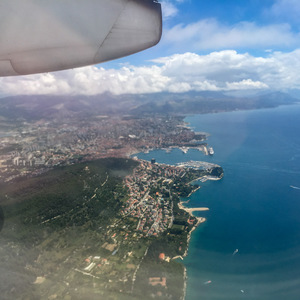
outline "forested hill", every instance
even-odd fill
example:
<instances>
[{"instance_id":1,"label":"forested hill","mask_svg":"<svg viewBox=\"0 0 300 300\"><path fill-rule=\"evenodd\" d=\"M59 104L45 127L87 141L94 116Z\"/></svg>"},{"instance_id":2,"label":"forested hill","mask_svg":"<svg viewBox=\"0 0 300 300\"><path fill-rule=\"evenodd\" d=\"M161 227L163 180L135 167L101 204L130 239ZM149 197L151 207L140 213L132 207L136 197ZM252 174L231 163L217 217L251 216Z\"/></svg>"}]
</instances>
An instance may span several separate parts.
<instances>
[{"instance_id":1,"label":"forested hill","mask_svg":"<svg viewBox=\"0 0 300 300\"><path fill-rule=\"evenodd\" d=\"M5 214L5 223L8 223L12 220L18 220L20 226L28 226L49 223L49 228L65 228L66 226L83 225L88 221L93 228L93 217L102 215L101 221L111 217L118 211L122 198L126 193L123 188L122 178L130 173L137 163L135 161L127 159L108 158L91 162L87 162L70 166L56 168L48 172L32 178L21 178L11 184L1 186L1 204ZM23 230L15 233L21 240ZM93 195L96 200L91 202L90 200ZM38 235L32 235L33 239L38 238ZM9 229L9 223L3 228ZM26 235L26 241L29 242ZM35 227L39 231L39 227Z\"/></svg>"},{"instance_id":2,"label":"forested hill","mask_svg":"<svg viewBox=\"0 0 300 300\"><path fill-rule=\"evenodd\" d=\"M69 271L84 261L87 250L93 254L93 248L108 252L100 246L107 240L106 228L118 214L127 192L122 183L123 177L130 173L137 164L134 160L112 158L57 168L37 177L20 179L11 184L1 186L0 191L1 204L4 214L4 225L0 235L0 289L2 294L1 299L47 299L55 289L60 289L60 285L65 286L63 282ZM46 290L39 290L40 285L32 283L40 276L47 279ZM76 279L72 278L73 284L79 284Z\"/></svg>"}]
</instances>

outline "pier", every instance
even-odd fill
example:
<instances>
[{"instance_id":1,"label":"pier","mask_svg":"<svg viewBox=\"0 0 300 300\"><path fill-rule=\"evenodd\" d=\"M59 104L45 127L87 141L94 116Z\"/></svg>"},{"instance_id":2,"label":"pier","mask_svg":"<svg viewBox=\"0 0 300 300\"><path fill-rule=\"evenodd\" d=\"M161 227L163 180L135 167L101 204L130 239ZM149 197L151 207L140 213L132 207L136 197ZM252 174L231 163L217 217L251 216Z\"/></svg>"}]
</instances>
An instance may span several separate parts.
<instances>
[{"instance_id":1,"label":"pier","mask_svg":"<svg viewBox=\"0 0 300 300\"><path fill-rule=\"evenodd\" d=\"M186 212L191 213L197 211L207 211L210 209L206 207L199 207L197 208L184 208Z\"/></svg>"}]
</instances>

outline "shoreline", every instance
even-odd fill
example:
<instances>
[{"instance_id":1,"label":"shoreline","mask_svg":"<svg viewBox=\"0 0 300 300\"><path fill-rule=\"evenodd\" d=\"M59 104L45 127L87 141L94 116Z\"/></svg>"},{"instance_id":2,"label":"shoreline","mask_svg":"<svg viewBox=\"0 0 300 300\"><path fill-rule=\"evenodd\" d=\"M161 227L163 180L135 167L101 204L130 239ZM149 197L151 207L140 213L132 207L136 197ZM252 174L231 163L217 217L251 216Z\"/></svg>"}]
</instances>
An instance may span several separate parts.
<instances>
[{"instance_id":1,"label":"shoreline","mask_svg":"<svg viewBox=\"0 0 300 300\"><path fill-rule=\"evenodd\" d=\"M178 205L179 208L185 211L191 215L189 216L195 217L192 213L192 212L197 211L207 211L210 209L207 207L196 207L192 208L192 207L190 208L183 206L182 202L179 202ZM196 218L198 218L197 216Z\"/></svg>"},{"instance_id":2,"label":"shoreline","mask_svg":"<svg viewBox=\"0 0 300 300\"><path fill-rule=\"evenodd\" d=\"M183 210L189 214L192 217L196 218L197 222L195 223L193 227L188 234L187 239L187 246L186 250L182 256L182 257L186 257L188 253L190 238L191 240L191 235L192 233L198 226L206 221L206 218L204 217L195 217L193 214L194 211L209 211L209 208L205 207L192 208L188 208L184 206L183 206L182 202L179 202L178 205L179 209Z\"/></svg>"},{"instance_id":3,"label":"shoreline","mask_svg":"<svg viewBox=\"0 0 300 300\"><path fill-rule=\"evenodd\" d=\"M209 207L199 207L189 208L184 206L183 204L187 203L190 201L189 199L185 201L180 201L178 204L178 208L185 211L186 212L192 217L196 218L196 222L192 228L189 232L187 236L187 246L185 251L183 255L179 257L174 257L173 259L179 258L183 261L186 256L188 255L189 247L191 236L193 232L198 226L206 221L206 218L202 217L195 217L193 214L194 211L209 211ZM183 280L184 280L183 295L181 299L184 300L186 299L187 282L188 278L187 273L187 269L185 265L183 265L184 269ZM212 179L208 178L210 176L202 176L190 182L191 185L193 183L192 182L200 180L204 178L207 178L206 180L220 180L221 178ZM191 198L189 197L195 192L201 188L200 185L199 187L195 189L189 194L187 198Z\"/></svg>"},{"instance_id":4,"label":"shoreline","mask_svg":"<svg viewBox=\"0 0 300 300\"><path fill-rule=\"evenodd\" d=\"M188 196L185 198L190 198L191 195L195 192L201 188L200 186L190 192ZM186 203L190 200L186 201L183 201Z\"/></svg>"},{"instance_id":5,"label":"shoreline","mask_svg":"<svg viewBox=\"0 0 300 300\"><path fill-rule=\"evenodd\" d=\"M208 180L217 181L222 179L223 175L224 174L220 174L220 176L212 176L208 170L207 175L202 175L190 181L186 184L193 186L193 188L187 197L181 198L179 202L177 202L178 209L186 212L191 217L195 220L190 230L187 234L186 239L186 248L183 254L170 258L173 260L180 258L183 261L188 254L191 237L193 232L200 224L204 223L207 219L204 217L200 217L194 216L193 212L200 211L209 211L209 207L187 207L182 204L188 203L192 194L201 189L201 186L194 186L193 185L194 182L199 181L204 182ZM182 263L183 269L182 277L183 281L183 291L180 300L185 300L186 296L187 284L188 277L187 274L187 270L186 266ZM134 155L131 152L131 158L135 159ZM221 167L214 164L213 167ZM160 165L160 164L164 165L164 163L155 163ZM187 167L186 165L182 167ZM150 149L153 150L155 149ZM164 149L159 149L162 150Z\"/></svg>"},{"instance_id":6,"label":"shoreline","mask_svg":"<svg viewBox=\"0 0 300 300\"><path fill-rule=\"evenodd\" d=\"M194 182L201 181L202 183L207 181L208 180L213 181L217 181L222 179L222 177L218 177L214 176L205 175L200 177L199 177L189 182L189 184L193 184ZM194 191L192 191L188 196L187 198L190 197L191 193L192 195ZM199 189L200 188L202 187L200 187L195 190L195 191Z\"/></svg>"}]
</instances>

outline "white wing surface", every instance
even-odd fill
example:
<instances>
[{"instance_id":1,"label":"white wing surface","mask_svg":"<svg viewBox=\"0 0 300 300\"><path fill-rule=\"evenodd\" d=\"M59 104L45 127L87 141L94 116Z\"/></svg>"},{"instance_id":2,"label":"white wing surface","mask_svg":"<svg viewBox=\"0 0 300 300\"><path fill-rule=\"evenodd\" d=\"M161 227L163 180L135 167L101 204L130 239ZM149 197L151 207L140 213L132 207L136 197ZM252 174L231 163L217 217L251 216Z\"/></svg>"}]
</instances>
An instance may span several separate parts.
<instances>
[{"instance_id":1,"label":"white wing surface","mask_svg":"<svg viewBox=\"0 0 300 300\"><path fill-rule=\"evenodd\" d=\"M153 46L158 43L161 37L162 25L161 8L160 4L153 0L14 0L0 0L0 76L24 75L29 74L55 71L95 64L129 55Z\"/></svg>"}]
</instances>

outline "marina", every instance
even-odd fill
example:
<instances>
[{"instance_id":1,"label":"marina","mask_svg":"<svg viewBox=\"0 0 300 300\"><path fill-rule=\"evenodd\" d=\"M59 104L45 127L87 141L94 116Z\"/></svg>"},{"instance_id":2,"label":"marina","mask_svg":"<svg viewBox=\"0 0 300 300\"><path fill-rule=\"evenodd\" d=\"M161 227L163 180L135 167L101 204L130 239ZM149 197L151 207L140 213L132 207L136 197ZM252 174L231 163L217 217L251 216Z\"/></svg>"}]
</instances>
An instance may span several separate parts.
<instances>
[{"instance_id":1,"label":"marina","mask_svg":"<svg viewBox=\"0 0 300 300\"><path fill-rule=\"evenodd\" d=\"M203 161L197 161L189 160L191 161L177 163L177 166L181 167L185 167L197 169L203 169L205 170L210 169L215 167L219 167L220 166L216 164Z\"/></svg>"}]
</instances>

